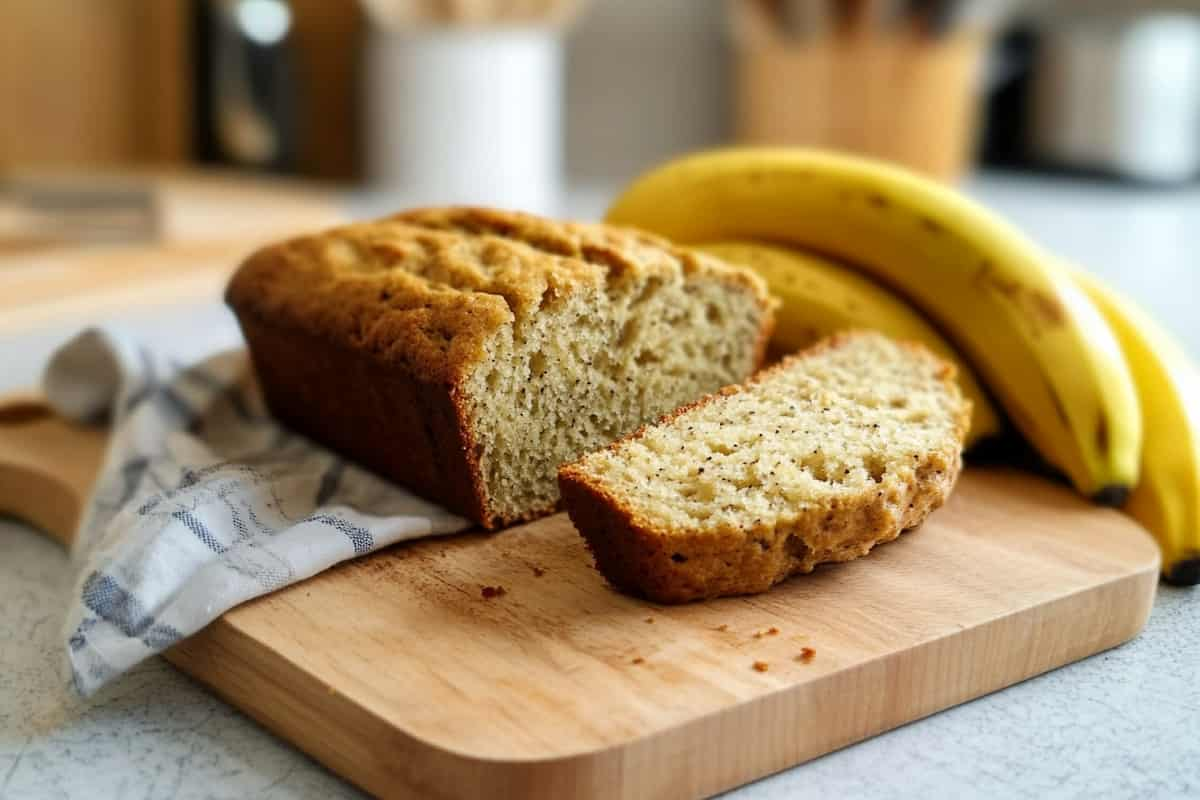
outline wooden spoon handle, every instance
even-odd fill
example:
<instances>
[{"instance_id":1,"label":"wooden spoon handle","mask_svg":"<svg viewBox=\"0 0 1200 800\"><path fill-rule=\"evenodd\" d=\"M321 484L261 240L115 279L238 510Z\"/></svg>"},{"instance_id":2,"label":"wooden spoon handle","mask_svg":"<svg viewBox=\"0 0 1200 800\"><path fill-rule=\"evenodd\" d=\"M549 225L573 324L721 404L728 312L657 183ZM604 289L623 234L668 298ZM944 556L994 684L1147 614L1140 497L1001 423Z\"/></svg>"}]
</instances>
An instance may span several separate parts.
<instances>
[{"instance_id":1,"label":"wooden spoon handle","mask_svg":"<svg viewBox=\"0 0 1200 800\"><path fill-rule=\"evenodd\" d=\"M72 544L80 514L100 468L107 440L106 429L68 422L60 417L37 395L23 394L0 397L0 513L17 517L45 532L69 548Z\"/></svg>"}]
</instances>

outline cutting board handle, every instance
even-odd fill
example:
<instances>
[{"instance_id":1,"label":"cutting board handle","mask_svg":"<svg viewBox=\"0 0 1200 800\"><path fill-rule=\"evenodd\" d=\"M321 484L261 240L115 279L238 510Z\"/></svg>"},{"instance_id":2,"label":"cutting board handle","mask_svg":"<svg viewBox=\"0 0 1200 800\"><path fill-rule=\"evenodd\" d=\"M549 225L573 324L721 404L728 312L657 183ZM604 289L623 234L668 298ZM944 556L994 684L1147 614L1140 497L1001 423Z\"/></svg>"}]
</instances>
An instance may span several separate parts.
<instances>
[{"instance_id":1,"label":"cutting board handle","mask_svg":"<svg viewBox=\"0 0 1200 800\"><path fill-rule=\"evenodd\" d=\"M0 515L11 515L29 523L70 548L82 510L99 470L107 441L107 431L101 427L81 425L62 420L39 395L27 393L0 398Z\"/></svg>"}]
</instances>

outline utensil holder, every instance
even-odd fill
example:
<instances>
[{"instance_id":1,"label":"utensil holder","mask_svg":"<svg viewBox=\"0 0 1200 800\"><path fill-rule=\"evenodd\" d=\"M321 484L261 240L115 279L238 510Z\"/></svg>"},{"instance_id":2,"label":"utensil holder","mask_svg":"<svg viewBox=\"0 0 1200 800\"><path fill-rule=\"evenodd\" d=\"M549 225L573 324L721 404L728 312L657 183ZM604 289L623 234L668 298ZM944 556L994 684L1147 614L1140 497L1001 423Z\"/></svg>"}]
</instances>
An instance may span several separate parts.
<instances>
[{"instance_id":1,"label":"utensil holder","mask_svg":"<svg viewBox=\"0 0 1200 800\"><path fill-rule=\"evenodd\" d=\"M736 129L738 140L748 144L803 145L847 151L894 161L941 179L954 180L966 170L974 154L979 108L979 74L988 38L984 31L961 30L934 37L898 32L882 32L861 36L825 36L808 41L771 37L736 44Z\"/></svg>"}]
</instances>

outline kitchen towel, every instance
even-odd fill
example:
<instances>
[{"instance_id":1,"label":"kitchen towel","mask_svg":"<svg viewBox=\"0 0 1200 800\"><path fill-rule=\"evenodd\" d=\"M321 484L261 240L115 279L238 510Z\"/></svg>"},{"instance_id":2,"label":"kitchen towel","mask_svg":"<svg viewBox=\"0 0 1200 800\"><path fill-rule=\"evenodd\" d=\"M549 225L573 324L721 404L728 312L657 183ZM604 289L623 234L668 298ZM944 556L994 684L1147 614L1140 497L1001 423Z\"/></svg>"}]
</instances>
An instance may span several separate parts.
<instances>
[{"instance_id":1,"label":"kitchen towel","mask_svg":"<svg viewBox=\"0 0 1200 800\"><path fill-rule=\"evenodd\" d=\"M267 413L243 351L222 353L195 365L182 365L144 346L114 326L84 332L58 350L47 366L43 385L48 400L59 414L81 421L107 420L113 432L98 480L80 522L71 559L78 571L64 629L70 680L78 694L90 695L137 663L197 631L235 605L309 577L340 562L401 541L466 529L471 523L365 471L280 426Z\"/></svg>"}]
</instances>

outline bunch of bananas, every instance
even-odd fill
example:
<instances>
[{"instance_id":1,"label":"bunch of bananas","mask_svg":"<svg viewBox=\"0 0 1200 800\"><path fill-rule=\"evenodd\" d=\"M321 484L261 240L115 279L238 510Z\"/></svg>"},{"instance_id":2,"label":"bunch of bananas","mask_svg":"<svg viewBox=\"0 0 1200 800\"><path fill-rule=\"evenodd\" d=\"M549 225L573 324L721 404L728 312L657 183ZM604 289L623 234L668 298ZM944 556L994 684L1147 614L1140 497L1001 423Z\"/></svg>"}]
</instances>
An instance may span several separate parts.
<instances>
[{"instance_id":1,"label":"bunch of bananas","mask_svg":"<svg viewBox=\"0 0 1200 800\"><path fill-rule=\"evenodd\" d=\"M864 159L818 151L756 148L722 150L685 157L654 170L634 182L609 209L607 221L647 229L758 270L781 301L775 345L796 350L832 331L853 327L871 327L897 337L918 340L957 364L962 388L976 406L967 446L1001 433L1009 420L1044 460L1065 474L1080 492L1100 503L1124 507L1156 537L1162 549L1165 580L1180 584L1200 583L1200 373L1174 341L1142 312L1086 274L1061 263L991 213L952 190L901 169Z\"/></svg>"}]
</instances>

